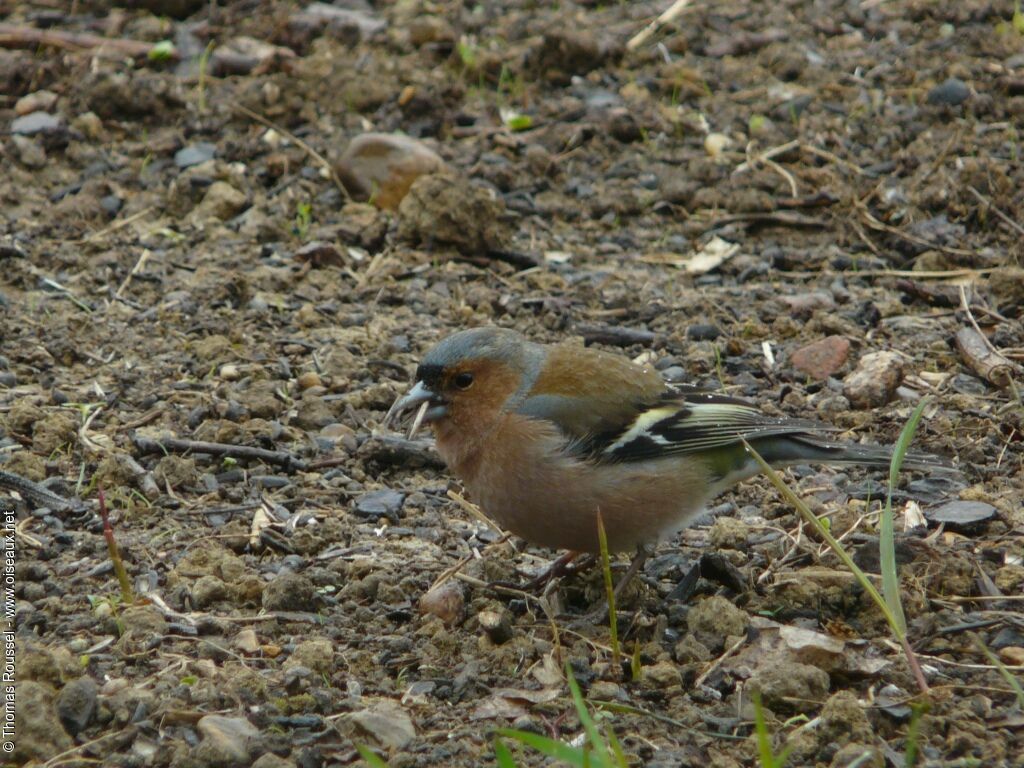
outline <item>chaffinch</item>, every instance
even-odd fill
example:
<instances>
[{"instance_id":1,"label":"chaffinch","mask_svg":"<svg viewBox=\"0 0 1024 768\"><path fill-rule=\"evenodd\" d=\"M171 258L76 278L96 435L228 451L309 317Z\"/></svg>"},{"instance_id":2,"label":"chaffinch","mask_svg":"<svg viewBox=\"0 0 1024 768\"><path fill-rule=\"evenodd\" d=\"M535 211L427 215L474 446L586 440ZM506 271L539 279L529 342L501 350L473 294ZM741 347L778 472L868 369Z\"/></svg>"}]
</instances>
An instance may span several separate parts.
<instances>
[{"instance_id":1,"label":"chaffinch","mask_svg":"<svg viewBox=\"0 0 1024 768\"><path fill-rule=\"evenodd\" d=\"M758 468L741 443L745 440L773 466L813 463L889 466L891 450L879 446L833 442L826 435L839 429L814 422L765 415L745 401L666 383L654 369L607 352L565 344L546 346L531 342L511 330L487 327L453 333L429 351L418 366L415 385L388 411L385 426L403 412L418 409L411 433L424 422L433 425L438 453L487 515L521 538L538 545L581 552L598 552L597 513L600 509L610 551L623 551L647 546L687 525L713 497L740 481L758 474ZM936 456L908 453L905 468L927 469L944 465Z\"/></svg>"}]
</instances>

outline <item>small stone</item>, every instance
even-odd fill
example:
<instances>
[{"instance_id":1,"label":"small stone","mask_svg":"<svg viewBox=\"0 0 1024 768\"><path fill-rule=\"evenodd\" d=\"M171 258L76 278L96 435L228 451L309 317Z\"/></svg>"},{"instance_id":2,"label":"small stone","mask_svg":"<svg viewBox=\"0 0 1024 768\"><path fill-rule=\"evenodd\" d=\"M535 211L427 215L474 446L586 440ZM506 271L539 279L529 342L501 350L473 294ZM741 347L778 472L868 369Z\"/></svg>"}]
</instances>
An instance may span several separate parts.
<instances>
[{"instance_id":1,"label":"small stone","mask_svg":"<svg viewBox=\"0 0 1024 768\"><path fill-rule=\"evenodd\" d=\"M1017 666L1024 665L1024 647L1014 646L1008 646L998 650L998 655L1001 661L1008 665Z\"/></svg>"},{"instance_id":2,"label":"small stone","mask_svg":"<svg viewBox=\"0 0 1024 768\"><path fill-rule=\"evenodd\" d=\"M648 682L659 688L667 688L680 686L682 682L682 676L680 671L674 662L665 660L654 664L648 667L644 667L642 671L643 679Z\"/></svg>"},{"instance_id":3,"label":"small stone","mask_svg":"<svg viewBox=\"0 0 1024 768\"><path fill-rule=\"evenodd\" d=\"M816 381L826 380L840 370L847 361L851 345L848 339L842 336L832 335L811 343L797 350L791 355L790 360L793 367Z\"/></svg>"},{"instance_id":4,"label":"small stone","mask_svg":"<svg viewBox=\"0 0 1024 768\"><path fill-rule=\"evenodd\" d=\"M706 152L710 157L717 158L732 144L732 139L726 135L721 133L710 133L705 137L704 146Z\"/></svg>"},{"instance_id":5,"label":"small stone","mask_svg":"<svg viewBox=\"0 0 1024 768\"><path fill-rule=\"evenodd\" d=\"M834 308L835 302L831 294L823 291L815 291L807 293L783 296L779 300L787 306L793 318L802 319L808 318L820 309L830 310Z\"/></svg>"},{"instance_id":6,"label":"small stone","mask_svg":"<svg viewBox=\"0 0 1024 768\"><path fill-rule=\"evenodd\" d=\"M220 378L226 381L237 381L241 376L240 370L237 365L229 363L229 364L222 365L219 372Z\"/></svg>"},{"instance_id":7,"label":"small stone","mask_svg":"<svg viewBox=\"0 0 1024 768\"><path fill-rule=\"evenodd\" d=\"M416 736L415 727L405 710L395 703L387 700L380 700L371 707L351 714L351 722L359 729L370 736L381 746L389 749L400 750L408 746Z\"/></svg>"},{"instance_id":8,"label":"small stone","mask_svg":"<svg viewBox=\"0 0 1024 768\"><path fill-rule=\"evenodd\" d=\"M291 655L285 662L283 666L286 670L296 666L308 668L317 673L327 675L334 671L334 645L328 640L321 638L317 638L303 641L297 645Z\"/></svg>"},{"instance_id":9,"label":"small stone","mask_svg":"<svg viewBox=\"0 0 1024 768\"><path fill-rule=\"evenodd\" d=\"M954 531L964 532L972 530L996 517L997 509L990 504L980 501L954 500L932 510L925 511L925 518L930 522L937 525L942 524Z\"/></svg>"},{"instance_id":10,"label":"small stone","mask_svg":"<svg viewBox=\"0 0 1024 768\"><path fill-rule=\"evenodd\" d=\"M864 409L881 407L890 402L903 377L903 359L895 353L887 351L865 354L859 361L856 369L844 379L843 393L854 407Z\"/></svg>"},{"instance_id":11,"label":"small stone","mask_svg":"<svg viewBox=\"0 0 1024 768\"><path fill-rule=\"evenodd\" d=\"M630 143L640 140L643 136L643 132L631 111L621 107L610 109L608 115L607 126L609 134L618 141L625 143Z\"/></svg>"},{"instance_id":12,"label":"small stone","mask_svg":"<svg viewBox=\"0 0 1024 768\"><path fill-rule=\"evenodd\" d=\"M405 499L405 494L392 489L382 489L365 493L357 499L352 510L357 516L373 521L377 521L383 516L396 525L399 521L399 515Z\"/></svg>"},{"instance_id":13,"label":"small stone","mask_svg":"<svg viewBox=\"0 0 1024 768\"><path fill-rule=\"evenodd\" d=\"M223 181L216 181L209 188L201 201L192 212L192 217L199 222L211 219L227 220L239 213L247 204L247 199L245 194Z\"/></svg>"},{"instance_id":14,"label":"small stone","mask_svg":"<svg viewBox=\"0 0 1024 768\"><path fill-rule=\"evenodd\" d=\"M72 120L72 127L83 134L87 138L96 140L100 138L102 131L102 122L96 114L90 111L80 114Z\"/></svg>"},{"instance_id":15,"label":"small stone","mask_svg":"<svg viewBox=\"0 0 1024 768\"><path fill-rule=\"evenodd\" d=\"M721 334L721 330L716 326L712 324L695 324L688 327L686 332L687 338L699 341L707 340L709 341L718 338Z\"/></svg>"},{"instance_id":16,"label":"small stone","mask_svg":"<svg viewBox=\"0 0 1024 768\"><path fill-rule=\"evenodd\" d=\"M117 215L123 206L123 199L117 195L106 195L101 198L100 202L100 206L102 209L108 216L113 217Z\"/></svg>"},{"instance_id":17,"label":"small stone","mask_svg":"<svg viewBox=\"0 0 1024 768\"><path fill-rule=\"evenodd\" d=\"M314 387L322 386L322 381L319 375L314 371L308 371L301 374L297 377L296 384L300 390L305 390Z\"/></svg>"},{"instance_id":18,"label":"small stone","mask_svg":"<svg viewBox=\"0 0 1024 768\"><path fill-rule=\"evenodd\" d=\"M279 575L264 587L262 597L262 604L264 609L270 611L315 611L317 606L317 599L315 586L311 580L304 576L287 572Z\"/></svg>"},{"instance_id":19,"label":"small stone","mask_svg":"<svg viewBox=\"0 0 1024 768\"><path fill-rule=\"evenodd\" d=\"M299 248L294 254L295 260L301 263L307 263L314 268L319 268L327 266L345 266L345 260L340 251L334 244L323 241L312 241Z\"/></svg>"},{"instance_id":20,"label":"small stone","mask_svg":"<svg viewBox=\"0 0 1024 768\"><path fill-rule=\"evenodd\" d=\"M263 751L261 747L262 738L259 730L244 718L215 715L206 715L198 721L197 728L204 739L197 749L197 760L201 760L211 765L249 765L255 755Z\"/></svg>"},{"instance_id":21,"label":"small stone","mask_svg":"<svg viewBox=\"0 0 1024 768\"><path fill-rule=\"evenodd\" d=\"M355 431L350 426L335 422L326 425L320 429L319 436L327 439L341 445L344 449L350 453L354 453L358 448L359 444Z\"/></svg>"},{"instance_id":22,"label":"small stone","mask_svg":"<svg viewBox=\"0 0 1024 768\"><path fill-rule=\"evenodd\" d=\"M15 103L14 110L17 115L22 116L35 112L49 112L55 105L58 97L57 94L47 90L39 90L21 97Z\"/></svg>"},{"instance_id":23,"label":"small stone","mask_svg":"<svg viewBox=\"0 0 1024 768\"><path fill-rule=\"evenodd\" d=\"M246 654L254 654L258 652L260 648L259 640L256 631L250 628L246 628L239 631L232 640L232 646L239 651Z\"/></svg>"},{"instance_id":24,"label":"small stone","mask_svg":"<svg viewBox=\"0 0 1024 768\"><path fill-rule=\"evenodd\" d=\"M495 645L500 645L508 641L512 636L512 628L510 619L507 613L503 611L482 611L477 615L477 619L481 628Z\"/></svg>"},{"instance_id":25,"label":"small stone","mask_svg":"<svg viewBox=\"0 0 1024 768\"><path fill-rule=\"evenodd\" d=\"M420 598L419 607L421 613L433 615L441 619L445 624L450 626L461 622L465 609L465 600L462 588L456 581L450 580L428 591Z\"/></svg>"},{"instance_id":26,"label":"small stone","mask_svg":"<svg viewBox=\"0 0 1024 768\"><path fill-rule=\"evenodd\" d=\"M15 134L12 138L12 142L18 155L18 159L25 167L35 169L41 168L46 165L47 158L45 150L40 143L29 137Z\"/></svg>"},{"instance_id":27,"label":"small stone","mask_svg":"<svg viewBox=\"0 0 1024 768\"><path fill-rule=\"evenodd\" d=\"M56 131L61 125L61 119L47 112L38 111L17 118L11 122L10 131L14 135L32 136L40 133Z\"/></svg>"},{"instance_id":28,"label":"small stone","mask_svg":"<svg viewBox=\"0 0 1024 768\"><path fill-rule=\"evenodd\" d=\"M223 580L211 574L206 574L197 579L191 590L192 601L197 609L206 609L228 597L228 588Z\"/></svg>"},{"instance_id":29,"label":"small stone","mask_svg":"<svg viewBox=\"0 0 1024 768\"><path fill-rule=\"evenodd\" d=\"M828 674L822 670L812 666L795 662L784 661L777 663L767 664L755 674L749 683L751 689L759 691L765 705L774 711L795 712L803 713L815 710L825 699L828 694L830 681Z\"/></svg>"},{"instance_id":30,"label":"small stone","mask_svg":"<svg viewBox=\"0 0 1024 768\"><path fill-rule=\"evenodd\" d=\"M180 169L185 169L214 159L217 150L216 145L208 142L197 142L197 143L186 146L176 152L174 158L175 165Z\"/></svg>"},{"instance_id":31,"label":"small stone","mask_svg":"<svg viewBox=\"0 0 1024 768\"><path fill-rule=\"evenodd\" d=\"M96 684L91 678L83 676L66 684L59 693L56 703L58 715L66 731L72 736L76 736L87 728L94 716L96 711L98 689Z\"/></svg>"},{"instance_id":32,"label":"small stone","mask_svg":"<svg viewBox=\"0 0 1024 768\"><path fill-rule=\"evenodd\" d=\"M954 77L950 77L942 83L932 88L929 92L926 99L928 104L956 106L966 101L971 95L970 87L963 81Z\"/></svg>"},{"instance_id":33,"label":"small stone","mask_svg":"<svg viewBox=\"0 0 1024 768\"><path fill-rule=\"evenodd\" d=\"M440 156L421 142L401 134L367 133L356 137L350 142L338 164L337 171L346 188L355 199L369 201L381 209L396 210L419 176L443 171L447 167Z\"/></svg>"}]
</instances>

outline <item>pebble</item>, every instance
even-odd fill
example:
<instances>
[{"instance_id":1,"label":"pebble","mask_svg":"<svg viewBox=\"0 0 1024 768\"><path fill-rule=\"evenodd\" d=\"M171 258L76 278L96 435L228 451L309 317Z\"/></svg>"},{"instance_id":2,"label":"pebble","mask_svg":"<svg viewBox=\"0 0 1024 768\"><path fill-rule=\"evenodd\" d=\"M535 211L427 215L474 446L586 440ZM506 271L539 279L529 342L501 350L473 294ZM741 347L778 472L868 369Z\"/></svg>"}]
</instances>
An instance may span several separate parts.
<instances>
[{"instance_id":1,"label":"pebble","mask_svg":"<svg viewBox=\"0 0 1024 768\"><path fill-rule=\"evenodd\" d=\"M349 193L356 199L371 202L381 209L396 210L416 179L423 175L444 171L446 165L440 156L420 141L401 134L366 133L352 139L337 165L337 172Z\"/></svg>"},{"instance_id":2,"label":"pebble","mask_svg":"<svg viewBox=\"0 0 1024 768\"><path fill-rule=\"evenodd\" d=\"M732 144L732 139L726 135L721 133L710 133L705 137L704 146L706 153L711 157L715 158L721 156L724 151Z\"/></svg>"},{"instance_id":3,"label":"pebble","mask_svg":"<svg viewBox=\"0 0 1024 768\"><path fill-rule=\"evenodd\" d=\"M176 152L174 156L174 163L180 169L185 169L214 159L216 155L216 145L208 142L200 142L184 147Z\"/></svg>"},{"instance_id":4,"label":"pebble","mask_svg":"<svg viewBox=\"0 0 1024 768\"><path fill-rule=\"evenodd\" d=\"M47 112L55 106L58 97L57 94L47 90L39 90L21 97L15 103L14 110L17 115L22 116L35 112Z\"/></svg>"},{"instance_id":5,"label":"pebble","mask_svg":"<svg viewBox=\"0 0 1024 768\"><path fill-rule=\"evenodd\" d=\"M695 324L688 327L686 333L688 339L701 341L706 340L713 340L717 338L721 335L721 331L717 326L710 324Z\"/></svg>"},{"instance_id":6,"label":"pebble","mask_svg":"<svg viewBox=\"0 0 1024 768\"><path fill-rule=\"evenodd\" d=\"M962 532L971 530L996 517L997 509L992 505L981 501L955 500L934 509L925 511L925 518L934 525L943 524L949 529Z\"/></svg>"},{"instance_id":7,"label":"pebble","mask_svg":"<svg viewBox=\"0 0 1024 768\"><path fill-rule=\"evenodd\" d=\"M58 715L67 732L72 736L76 736L87 728L96 713L98 689L96 683L89 677L83 676L66 684L61 690L56 701Z\"/></svg>"},{"instance_id":8,"label":"pebble","mask_svg":"<svg viewBox=\"0 0 1024 768\"><path fill-rule=\"evenodd\" d=\"M952 77L929 90L926 100L928 104L955 106L962 104L970 97L971 93L970 87L960 79Z\"/></svg>"},{"instance_id":9,"label":"pebble","mask_svg":"<svg viewBox=\"0 0 1024 768\"><path fill-rule=\"evenodd\" d=\"M844 379L843 393L855 408L864 409L880 407L891 401L903 377L903 359L895 353L887 351L865 354L859 361L856 369Z\"/></svg>"},{"instance_id":10,"label":"pebble","mask_svg":"<svg viewBox=\"0 0 1024 768\"><path fill-rule=\"evenodd\" d=\"M749 616L722 596L712 596L695 605L687 615L687 624L690 631L704 644L716 651L722 649L726 636L741 636L745 634L749 623Z\"/></svg>"},{"instance_id":11,"label":"pebble","mask_svg":"<svg viewBox=\"0 0 1024 768\"><path fill-rule=\"evenodd\" d=\"M299 375L296 382L300 390L306 390L312 387L322 386L322 381L319 375L314 371L308 371Z\"/></svg>"},{"instance_id":12,"label":"pebble","mask_svg":"<svg viewBox=\"0 0 1024 768\"><path fill-rule=\"evenodd\" d=\"M682 682L682 677L681 672L675 663L666 660L658 662L650 666L643 668L642 672L644 681L650 683L656 687L661 688L666 688L680 686Z\"/></svg>"},{"instance_id":13,"label":"pebble","mask_svg":"<svg viewBox=\"0 0 1024 768\"><path fill-rule=\"evenodd\" d=\"M28 168L37 169L45 166L47 159L46 153L42 146L34 140L26 136L20 135L12 135L12 141L18 154L18 159L22 164Z\"/></svg>"},{"instance_id":14,"label":"pebble","mask_svg":"<svg viewBox=\"0 0 1024 768\"><path fill-rule=\"evenodd\" d=\"M500 645L508 641L512 636L512 627L510 619L507 613L503 611L482 611L477 615L477 619L481 628L492 642L496 645Z\"/></svg>"},{"instance_id":15,"label":"pebble","mask_svg":"<svg viewBox=\"0 0 1024 768\"><path fill-rule=\"evenodd\" d=\"M376 521L383 517L396 524L398 523L400 514L405 498L404 493L391 489L382 489L369 492L359 497L351 510L358 516L372 521Z\"/></svg>"},{"instance_id":16,"label":"pebble","mask_svg":"<svg viewBox=\"0 0 1024 768\"><path fill-rule=\"evenodd\" d=\"M840 370L847 361L851 345L847 338L836 335L832 335L803 346L791 355L790 361L793 367L813 379L819 381L825 380Z\"/></svg>"},{"instance_id":17,"label":"pebble","mask_svg":"<svg viewBox=\"0 0 1024 768\"><path fill-rule=\"evenodd\" d=\"M243 717L229 717L218 715L206 715L198 721L197 728L204 739L197 750L197 761L212 765L250 764L253 758L262 751L261 744L262 738L259 730Z\"/></svg>"},{"instance_id":18,"label":"pebble","mask_svg":"<svg viewBox=\"0 0 1024 768\"><path fill-rule=\"evenodd\" d=\"M30 136L35 134L57 130L61 125L61 119L47 112L37 111L14 119L11 123L10 132L16 135Z\"/></svg>"},{"instance_id":19,"label":"pebble","mask_svg":"<svg viewBox=\"0 0 1024 768\"><path fill-rule=\"evenodd\" d=\"M371 707L354 713L350 717L351 722L361 730L372 737L382 747L397 750L401 750L410 744L416 736L415 726L404 709L397 704L387 700L380 700Z\"/></svg>"},{"instance_id":20,"label":"pebble","mask_svg":"<svg viewBox=\"0 0 1024 768\"><path fill-rule=\"evenodd\" d=\"M461 586L453 580L449 580L423 594L420 599L419 606L421 613L428 614L438 617L448 626L460 623L465 613L465 598Z\"/></svg>"}]
</instances>

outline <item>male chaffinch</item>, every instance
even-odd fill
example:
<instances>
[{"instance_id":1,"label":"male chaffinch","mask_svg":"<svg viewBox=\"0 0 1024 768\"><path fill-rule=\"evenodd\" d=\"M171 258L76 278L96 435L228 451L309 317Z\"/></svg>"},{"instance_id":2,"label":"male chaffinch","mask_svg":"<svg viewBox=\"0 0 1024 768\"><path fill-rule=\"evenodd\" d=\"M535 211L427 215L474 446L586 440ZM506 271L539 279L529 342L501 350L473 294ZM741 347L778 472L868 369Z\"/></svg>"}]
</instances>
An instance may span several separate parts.
<instances>
[{"instance_id":1,"label":"male chaffinch","mask_svg":"<svg viewBox=\"0 0 1024 768\"><path fill-rule=\"evenodd\" d=\"M839 429L814 422L767 416L743 400L667 384L654 369L603 351L564 344L545 346L531 342L511 330L486 327L453 333L428 352L418 367L414 387L391 407L384 424L403 412L418 409L412 432L424 421L434 427L437 451L485 513L506 529L537 545L580 552L598 552L597 511L601 513L610 552L642 548L684 527L717 494L760 471L741 443L744 439L771 465L809 463L889 466L891 451L880 446L834 442L825 436ZM939 457L909 453L903 466L927 470L945 465Z\"/></svg>"}]
</instances>

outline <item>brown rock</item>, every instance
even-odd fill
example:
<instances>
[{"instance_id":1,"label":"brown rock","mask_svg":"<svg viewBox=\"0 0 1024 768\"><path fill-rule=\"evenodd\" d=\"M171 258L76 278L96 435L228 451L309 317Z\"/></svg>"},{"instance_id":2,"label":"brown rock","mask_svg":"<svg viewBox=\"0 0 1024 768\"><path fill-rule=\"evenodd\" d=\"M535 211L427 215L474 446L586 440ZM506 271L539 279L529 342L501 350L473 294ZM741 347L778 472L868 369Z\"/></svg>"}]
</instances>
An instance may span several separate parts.
<instances>
[{"instance_id":1,"label":"brown rock","mask_svg":"<svg viewBox=\"0 0 1024 768\"><path fill-rule=\"evenodd\" d=\"M446 167L442 158L419 141L400 134L368 133L356 137L350 142L337 166L337 171L346 188L355 199L372 202L381 209L396 210L414 182L422 175L443 171Z\"/></svg>"},{"instance_id":2,"label":"brown rock","mask_svg":"<svg viewBox=\"0 0 1024 768\"><path fill-rule=\"evenodd\" d=\"M461 588L455 581L448 581L428 591L420 597L419 606L421 613L433 615L441 619L446 625L453 625L459 623L465 615L465 598Z\"/></svg>"},{"instance_id":3,"label":"brown rock","mask_svg":"<svg viewBox=\"0 0 1024 768\"><path fill-rule=\"evenodd\" d=\"M864 409L883 406L891 400L903 376L903 362L898 354L887 351L865 354L860 360L856 369L844 379L844 394L854 407Z\"/></svg>"},{"instance_id":4,"label":"brown rock","mask_svg":"<svg viewBox=\"0 0 1024 768\"><path fill-rule=\"evenodd\" d=\"M851 342L842 336L832 335L816 341L801 348L793 353L790 360L793 367L815 380L823 380L834 374L843 367L848 358Z\"/></svg>"}]
</instances>

